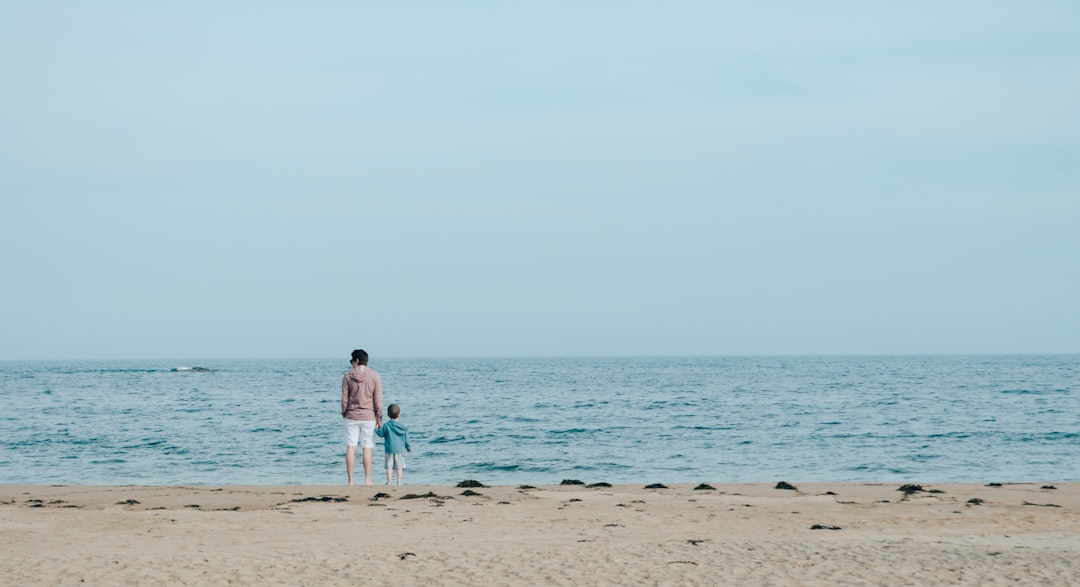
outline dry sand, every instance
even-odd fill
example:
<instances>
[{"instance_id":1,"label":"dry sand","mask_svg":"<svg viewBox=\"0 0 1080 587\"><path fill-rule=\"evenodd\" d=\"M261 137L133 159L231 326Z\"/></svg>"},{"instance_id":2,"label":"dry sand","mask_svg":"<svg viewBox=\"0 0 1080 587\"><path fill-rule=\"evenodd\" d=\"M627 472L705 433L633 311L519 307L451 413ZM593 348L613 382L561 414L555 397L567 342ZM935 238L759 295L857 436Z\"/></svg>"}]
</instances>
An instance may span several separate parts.
<instances>
[{"instance_id":1,"label":"dry sand","mask_svg":"<svg viewBox=\"0 0 1080 587\"><path fill-rule=\"evenodd\" d=\"M797 490L776 489L773 484L713 484L714 490L678 483L662 489L644 489L644 485L508 487L470 488L439 486L369 487L322 486L128 487L0 485L0 585L865 585L1080 585L1080 484L1007 484L999 487L971 484L924 485L924 490L905 495L897 484L795 483Z\"/></svg>"}]
</instances>

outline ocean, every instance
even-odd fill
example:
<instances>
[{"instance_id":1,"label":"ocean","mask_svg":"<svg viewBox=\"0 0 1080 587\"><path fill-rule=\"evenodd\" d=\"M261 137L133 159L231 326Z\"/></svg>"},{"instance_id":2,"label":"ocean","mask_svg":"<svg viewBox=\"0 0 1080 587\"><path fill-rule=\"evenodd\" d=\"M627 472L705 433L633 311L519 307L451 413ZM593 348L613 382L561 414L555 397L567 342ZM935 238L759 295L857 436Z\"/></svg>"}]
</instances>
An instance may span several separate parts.
<instances>
[{"instance_id":1,"label":"ocean","mask_svg":"<svg viewBox=\"0 0 1080 587\"><path fill-rule=\"evenodd\" d=\"M816 481L913 482L1080 482L1080 355L1025 355L1021 356L938 356L430 359L372 359L371 366L382 374L386 404L399 403L414 451L407 457L406 484L453 484L469 478L488 484L554 484L570 478L589 483L660 483ZM349 363L345 360L0 361L0 484L336 484L345 482L339 383ZM383 479L381 445L375 446L376 480Z\"/></svg>"}]
</instances>

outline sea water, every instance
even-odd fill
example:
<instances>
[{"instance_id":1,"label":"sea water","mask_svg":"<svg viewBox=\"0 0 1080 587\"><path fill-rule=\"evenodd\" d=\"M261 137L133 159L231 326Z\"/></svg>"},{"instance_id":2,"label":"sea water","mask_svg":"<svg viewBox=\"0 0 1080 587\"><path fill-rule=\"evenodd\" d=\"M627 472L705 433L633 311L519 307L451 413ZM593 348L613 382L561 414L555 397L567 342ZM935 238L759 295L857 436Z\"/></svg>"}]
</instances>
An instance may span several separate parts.
<instances>
[{"instance_id":1,"label":"sea water","mask_svg":"<svg viewBox=\"0 0 1080 587\"><path fill-rule=\"evenodd\" d=\"M373 359L371 366L382 374L385 404L399 403L412 446L405 478L407 483L453 484L468 478L491 484L549 484L572 478L590 483L837 481L928 482L1044 482L1080 480L1080 355L1046 356L752 357L491 359ZM343 360L0 362L0 483L77 484L330 484L345 482L339 385L348 363ZM376 480L382 478L382 446L375 446Z\"/></svg>"}]
</instances>

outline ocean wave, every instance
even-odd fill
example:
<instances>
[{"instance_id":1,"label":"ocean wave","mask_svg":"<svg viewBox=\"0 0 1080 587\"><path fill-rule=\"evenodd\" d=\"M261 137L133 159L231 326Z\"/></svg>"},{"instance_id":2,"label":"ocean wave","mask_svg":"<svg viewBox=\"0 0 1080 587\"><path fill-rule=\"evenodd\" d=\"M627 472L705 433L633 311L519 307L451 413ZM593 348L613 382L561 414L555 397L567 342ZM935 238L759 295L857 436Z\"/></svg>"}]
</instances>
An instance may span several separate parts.
<instances>
[{"instance_id":1,"label":"ocean wave","mask_svg":"<svg viewBox=\"0 0 1080 587\"><path fill-rule=\"evenodd\" d=\"M999 393L1009 395L1036 395L1059 394L1068 394L1072 392L1069 389L1061 388L1055 389L1008 389L1000 390Z\"/></svg>"},{"instance_id":2,"label":"ocean wave","mask_svg":"<svg viewBox=\"0 0 1080 587\"><path fill-rule=\"evenodd\" d=\"M452 468L456 470L466 471L497 472L501 473L512 472L545 473L552 472L551 467L536 466L532 466L520 464L501 464L489 462L481 462L477 463L465 463Z\"/></svg>"},{"instance_id":3,"label":"ocean wave","mask_svg":"<svg viewBox=\"0 0 1080 587\"><path fill-rule=\"evenodd\" d=\"M460 442L467 440L465 436L450 437L441 436L433 439L427 442L434 444L442 444Z\"/></svg>"}]
</instances>

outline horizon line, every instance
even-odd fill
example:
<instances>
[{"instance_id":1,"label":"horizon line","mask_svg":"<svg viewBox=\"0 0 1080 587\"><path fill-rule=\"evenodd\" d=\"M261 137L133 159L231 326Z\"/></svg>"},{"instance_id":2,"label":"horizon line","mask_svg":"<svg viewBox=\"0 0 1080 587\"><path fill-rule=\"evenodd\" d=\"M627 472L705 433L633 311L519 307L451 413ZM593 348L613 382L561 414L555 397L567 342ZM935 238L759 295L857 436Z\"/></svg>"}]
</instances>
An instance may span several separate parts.
<instances>
[{"instance_id":1,"label":"horizon line","mask_svg":"<svg viewBox=\"0 0 1080 587\"><path fill-rule=\"evenodd\" d=\"M892 357L981 357L1030 356L1080 356L1080 352L1053 351L1049 352L971 352L879 353L757 353L735 354L629 354L547 355L400 355L373 356L373 363L382 360L548 360L595 359L658 359L721 358L844 358L873 357L881 358ZM286 357L280 356L212 357L160 357L25 358L0 358L0 362L135 361L295 361L303 360L322 361L348 361L349 357L304 356Z\"/></svg>"}]
</instances>

